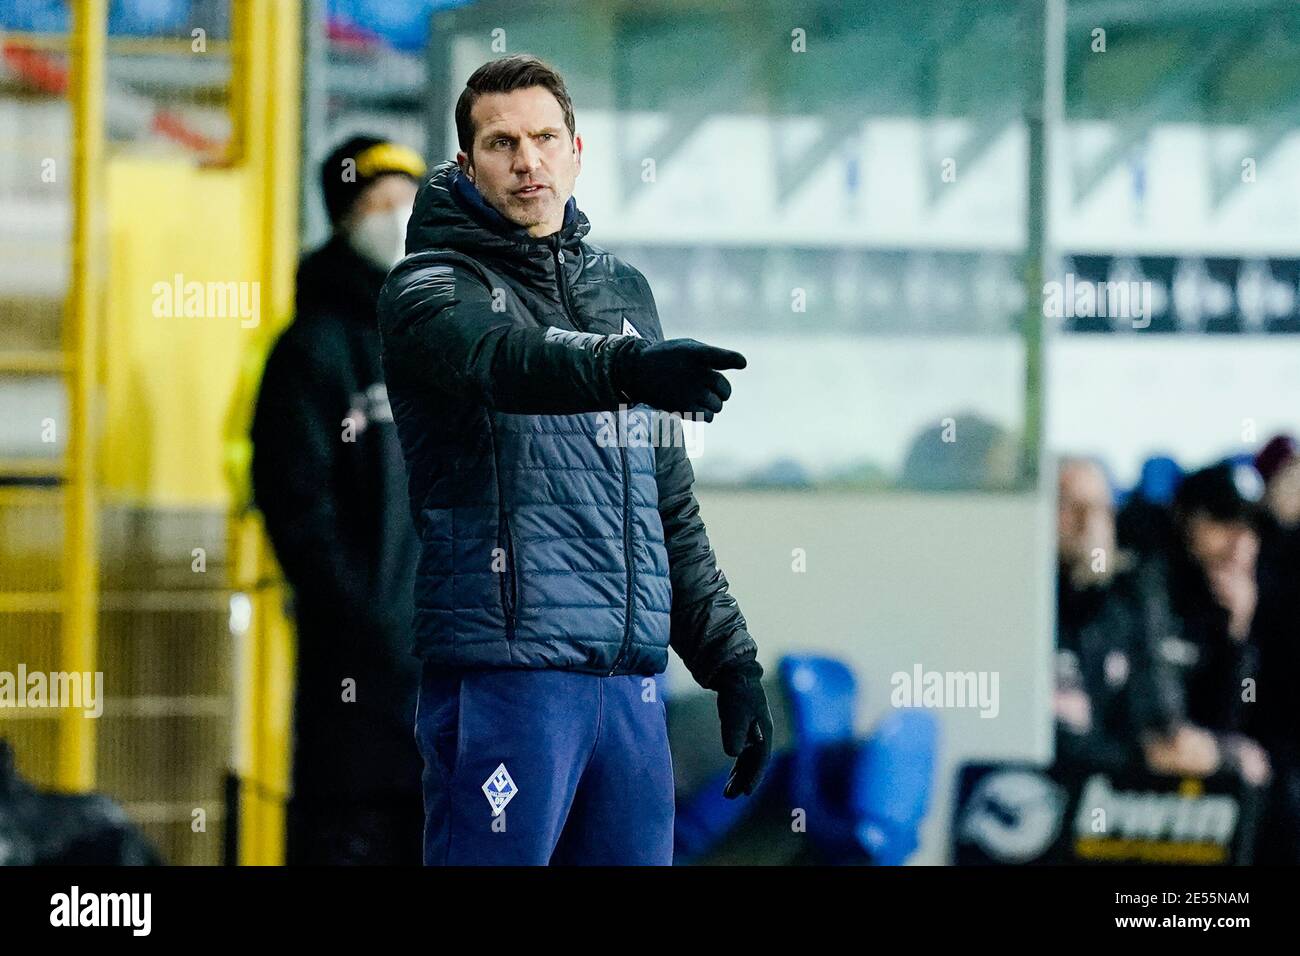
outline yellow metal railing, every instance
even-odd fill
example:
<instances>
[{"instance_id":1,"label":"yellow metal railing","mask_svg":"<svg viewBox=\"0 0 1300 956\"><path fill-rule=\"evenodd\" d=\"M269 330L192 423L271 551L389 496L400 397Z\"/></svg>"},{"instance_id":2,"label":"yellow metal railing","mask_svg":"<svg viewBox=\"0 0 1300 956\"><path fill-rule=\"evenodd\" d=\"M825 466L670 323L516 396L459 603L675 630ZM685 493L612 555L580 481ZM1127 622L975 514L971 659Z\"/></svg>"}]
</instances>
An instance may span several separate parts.
<instances>
[{"instance_id":1,"label":"yellow metal railing","mask_svg":"<svg viewBox=\"0 0 1300 956\"><path fill-rule=\"evenodd\" d=\"M298 249L298 205L301 3L267 4L244 0L236 4L232 33L232 158L252 173L261 229L259 270L273 323L263 329L244 368L246 386L236 398L227 434L235 448L227 454L235 512L231 524L234 582L253 602L251 626L246 645L246 666L237 682L236 770L242 782L238 861L243 864L280 864L284 859L285 805L288 795L292 746L291 718L294 649L292 632L283 615L280 578L259 517L241 507L248 502L247 438L254 388L264 357L276 333L291 314Z\"/></svg>"},{"instance_id":2,"label":"yellow metal railing","mask_svg":"<svg viewBox=\"0 0 1300 956\"><path fill-rule=\"evenodd\" d=\"M60 666L63 671L92 672L97 669L96 637L97 627L98 547L93 417L104 272L101 212L103 208L105 43L107 24L107 0L83 0L73 5L69 95L72 118L73 153L72 188L72 254L64 328L64 353L76 357L67 376L69 408L64 501L63 579L66 602L62 617ZM95 781L95 723L74 708L60 711L58 783L68 789L91 789Z\"/></svg>"},{"instance_id":3,"label":"yellow metal railing","mask_svg":"<svg viewBox=\"0 0 1300 956\"><path fill-rule=\"evenodd\" d=\"M228 103L231 137L227 155L184 158L111 148L106 139L106 56L183 51L179 38L139 40L107 37L107 0L77 0L68 37L23 35L24 46L68 53L70 264L58 343L0 342L0 374L11 380L60 377L65 385L68 418L60 420L63 454L0 459L0 472L28 486L0 489L0 533L46 559L38 568L23 549L0 561L5 575L0 595L0 669L17 661L67 671L104 671L110 698L133 677L158 673L138 664L139 647L163 647L180 617L150 617L196 588L175 578L170 548L179 540L186 565L190 538L160 535L138 565L121 555L122 525L102 525L105 515L130 513L132 531L178 511L226 519L226 594L247 595L252 610L234 644L230 729L231 764L240 781L239 863L282 863L290 762L294 640L283 610L283 585L258 515L249 509L247 431L264 355L291 314L298 249L298 212L301 4L298 0L232 0L230 40L210 48L231 63ZM4 728L23 744L18 750L33 778L68 790L131 789L163 819L176 814L164 787L135 788L130 781L149 779L131 762L157 746L176 746L171 724L156 737L121 719L99 723L70 708ZM246 331L156 319L141 291L183 264L188 274L255 282L260 290L261 326ZM209 711L219 680L190 688L139 689L121 708L166 704L167 711L197 700ZM225 627L217 609L200 625L184 618L186 628ZM176 587L157 608L143 589ZM142 621L157 644L140 644ZM223 449L219 423L228 418Z\"/></svg>"}]
</instances>

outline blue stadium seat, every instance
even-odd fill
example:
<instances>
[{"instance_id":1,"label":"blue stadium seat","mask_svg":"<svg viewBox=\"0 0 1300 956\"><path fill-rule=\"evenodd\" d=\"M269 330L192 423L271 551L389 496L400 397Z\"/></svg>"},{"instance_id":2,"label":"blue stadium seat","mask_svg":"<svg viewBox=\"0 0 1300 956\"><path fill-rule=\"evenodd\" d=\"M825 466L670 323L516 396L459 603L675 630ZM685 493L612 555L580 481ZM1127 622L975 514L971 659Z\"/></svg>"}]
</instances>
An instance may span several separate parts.
<instances>
[{"instance_id":1,"label":"blue stadium seat","mask_svg":"<svg viewBox=\"0 0 1300 956\"><path fill-rule=\"evenodd\" d=\"M788 656L780 661L779 672L789 706L793 737L789 776L792 805L807 810L810 839L817 843L823 860L853 860L865 852L876 865L897 865L905 862L919 844L919 829L929 805L937 746L937 725L932 713L916 709L896 710L885 717L869 740L855 739L857 684L850 668L841 661L815 656Z\"/></svg>"},{"instance_id":2,"label":"blue stadium seat","mask_svg":"<svg viewBox=\"0 0 1300 956\"><path fill-rule=\"evenodd\" d=\"M778 673L790 716L792 737L788 779L790 806L804 810L808 835L822 859L837 860L852 854L857 848L856 824L845 806L824 790L824 782L850 776L854 753L857 682L849 667L839 660L811 655L789 655L779 660Z\"/></svg>"},{"instance_id":3,"label":"blue stadium seat","mask_svg":"<svg viewBox=\"0 0 1300 956\"><path fill-rule=\"evenodd\" d=\"M779 661L778 672L781 685L787 696L796 747L800 749L853 738L855 724L857 684L850 668L841 661L813 655L787 655Z\"/></svg>"},{"instance_id":4,"label":"blue stadium seat","mask_svg":"<svg viewBox=\"0 0 1300 956\"><path fill-rule=\"evenodd\" d=\"M851 807L856 820L856 836L878 865L901 865L916 849L919 842L919 831L929 806L938 744L938 728L933 713L910 707L894 711L883 719L861 751L855 768Z\"/></svg>"},{"instance_id":5,"label":"blue stadium seat","mask_svg":"<svg viewBox=\"0 0 1300 956\"><path fill-rule=\"evenodd\" d=\"M442 10L469 5L473 0L328 0L326 8L328 17L372 34L399 50L412 51L423 49L429 38L429 23L431 15Z\"/></svg>"},{"instance_id":6,"label":"blue stadium seat","mask_svg":"<svg viewBox=\"0 0 1300 956\"><path fill-rule=\"evenodd\" d=\"M769 791L784 792L788 785L790 754L775 753L755 794L730 800L723 795L726 781L731 771L730 767L718 773L686 798L679 796L675 810L674 833L674 865L689 864L714 847L752 812L761 795Z\"/></svg>"},{"instance_id":7,"label":"blue stadium seat","mask_svg":"<svg viewBox=\"0 0 1300 956\"><path fill-rule=\"evenodd\" d=\"M144 36L160 34L188 34L191 10L189 0L111 0L108 10L108 30L110 34ZM26 0L26 2L0 4L0 28L21 31L64 33L69 32L71 6L67 0Z\"/></svg>"},{"instance_id":8,"label":"blue stadium seat","mask_svg":"<svg viewBox=\"0 0 1300 956\"><path fill-rule=\"evenodd\" d=\"M674 863L686 865L711 850L748 815L762 792L777 795L786 807L804 810L808 837L817 862L900 865L917 849L920 827L929 806L938 740L937 723L931 713L917 709L894 710L881 721L872 737L864 741L854 735L858 687L851 669L841 661L812 655L794 655L781 658L776 674L790 721L790 745L775 755L755 799L727 800L721 794L729 770L721 771L688 796L679 795L676 814Z\"/></svg>"}]
</instances>

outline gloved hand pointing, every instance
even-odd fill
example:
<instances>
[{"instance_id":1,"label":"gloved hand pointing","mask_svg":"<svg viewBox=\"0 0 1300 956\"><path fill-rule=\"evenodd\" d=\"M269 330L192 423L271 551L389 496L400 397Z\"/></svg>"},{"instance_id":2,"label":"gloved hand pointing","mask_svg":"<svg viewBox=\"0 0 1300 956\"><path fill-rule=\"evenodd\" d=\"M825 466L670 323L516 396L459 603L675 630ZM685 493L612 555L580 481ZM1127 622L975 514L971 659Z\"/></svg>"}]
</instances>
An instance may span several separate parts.
<instances>
[{"instance_id":1,"label":"gloved hand pointing","mask_svg":"<svg viewBox=\"0 0 1300 956\"><path fill-rule=\"evenodd\" d=\"M723 403L731 394L731 385L718 369L743 369L747 363L740 353L707 345L692 339L683 338L654 343L640 342L623 353L615 370L615 382L632 403L643 403L665 412L697 415L700 420L711 422L714 414L721 411Z\"/></svg>"},{"instance_id":2,"label":"gloved hand pointing","mask_svg":"<svg viewBox=\"0 0 1300 956\"><path fill-rule=\"evenodd\" d=\"M758 661L748 661L724 672L711 682L718 693L717 703L721 724L723 742L725 754L738 758L724 787L724 797L731 799L742 793L750 795L760 782L771 753L773 730L772 718L761 682L763 671Z\"/></svg>"}]
</instances>

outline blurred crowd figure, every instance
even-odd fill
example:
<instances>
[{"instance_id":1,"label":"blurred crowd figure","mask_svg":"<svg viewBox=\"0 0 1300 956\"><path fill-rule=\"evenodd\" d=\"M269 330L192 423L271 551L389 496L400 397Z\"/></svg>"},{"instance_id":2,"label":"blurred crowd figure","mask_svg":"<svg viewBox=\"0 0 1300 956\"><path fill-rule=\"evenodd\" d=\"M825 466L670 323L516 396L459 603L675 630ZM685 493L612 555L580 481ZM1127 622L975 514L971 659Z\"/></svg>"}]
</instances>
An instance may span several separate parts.
<instances>
[{"instance_id":1,"label":"blurred crowd figure","mask_svg":"<svg viewBox=\"0 0 1300 956\"><path fill-rule=\"evenodd\" d=\"M937 425L930 425L920 430L909 444L899 475L898 486L911 490L941 492L1006 489L1015 487L1020 476L1019 437L998 423L971 409L963 409L943 418Z\"/></svg>"},{"instance_id":2,"label":"blurred crowd figure","mask_svg":"<svg viewBox=\"0 0 1300 956\"><path fill-rule=\"evenodd\" d=\"M1057 669L1054 697L1058 764L1071 770L1204 777L1227 774L1261 793L1264 808L1253 855L1255 863L1300 863L1300 700L1289 693L1300 671L1300 454L1292 436L1277 436L1255 455L1227 459L1184 476L1170 458L1149 459L1138 485L1118 509L1116 492L1102 463L1085 457L1066 457L1059 463Z\"/></svg>"},{"instance_id":3,"label":"blurred crowd figure","mask_svg":"<svg viewBox=\"0 0 1300 956\"><path fill-rule=\"evenodd\" d=\"M129 818L120 804L100 793L67 793L43 790L22 777L17 770L12 745L0 737L0 866L124 866L163 865L164 861L157 848Z\"/></svg>"},{"instance_id":4,"label":"blurred crowd figure","mask_svg":"<svg viewBox=\"0 0 1300 956\"><path fill-rule=\"evenodd\" d=\"M405 230L425 163L409 146L363 134L344 141L322 162L320 186L332 227L330 239L302 259L297 276L295 318L274 345L265 367L252 427L254 497L292 593L297 632L293 770L287 824L287 863L294 865L419 864L422 827L421 761L412 738L420 667L410 651L413 582L419 547L407 503L405 470L382 371L376 306L387 272L404 253Z\"/></svg>"}]
</instances>

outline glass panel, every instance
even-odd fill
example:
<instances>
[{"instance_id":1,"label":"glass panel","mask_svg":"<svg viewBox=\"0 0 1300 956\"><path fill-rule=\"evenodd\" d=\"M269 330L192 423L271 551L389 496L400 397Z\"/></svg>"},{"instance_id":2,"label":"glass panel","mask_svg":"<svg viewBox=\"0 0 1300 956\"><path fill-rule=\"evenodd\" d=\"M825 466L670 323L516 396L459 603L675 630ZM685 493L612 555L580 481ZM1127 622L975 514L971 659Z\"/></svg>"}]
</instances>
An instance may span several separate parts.
<instances>
[{"instance_id":1,"label":"glass panel","mask_svg":"<svg viewBox=\"0 0 1300 956\"><path fill-rule=\"evenodd\" d=\"M980 3L978 12L937 3L856 3L825 5L793 3L681 8L651 5L615 10L520 3L507 14L470 8L445 19L447 56L431 58L432 80L458 92L472 68L500 53L494 40L546 57L566 76L586 149L575 195L594 226L589 238L642 270L653 288L667 337L688 336L745 352L750 367L731 376L736 393L716 425L700 426L694 465L703 483L947 490L1012 488L1024 484L1018 436L1024 423L1025 353L1021 335L1027 142L1022 116L1027 75L1016 52L1017 5L1008 2ZM455 151L449 101L442 115L441 156Z\"/></svg>"}]
</instances>

